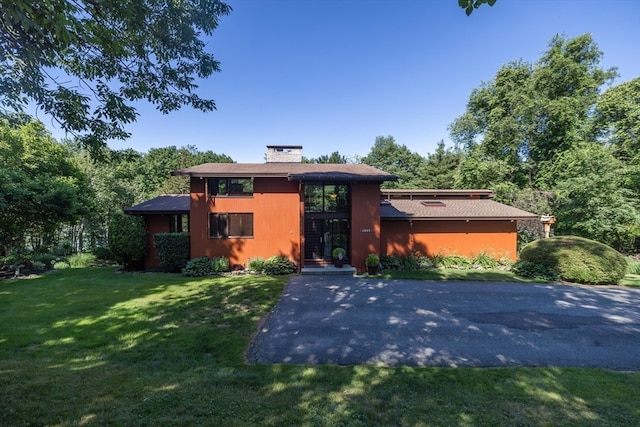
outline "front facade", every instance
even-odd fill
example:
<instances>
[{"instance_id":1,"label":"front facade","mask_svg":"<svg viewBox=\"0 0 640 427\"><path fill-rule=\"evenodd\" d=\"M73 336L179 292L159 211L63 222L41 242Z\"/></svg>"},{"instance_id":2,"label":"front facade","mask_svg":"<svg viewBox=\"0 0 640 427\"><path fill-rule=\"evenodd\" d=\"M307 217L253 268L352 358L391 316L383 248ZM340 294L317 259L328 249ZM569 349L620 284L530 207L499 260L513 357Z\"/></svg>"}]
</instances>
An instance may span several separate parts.
<instances>
[{"instance_id":1,"label":"front facade","mask_svg":"<svg viewBox=\"0 0 640 427\"><path fill-rule=\"evenodd\" d=\"M491 194L485 190L456 194L441 190L430 190L429 194L418 191L379 190L384 181L396 180L395 176L363 164L301 164L300 146L268 146L267 164L210 163L175 171L171 175L190 177L190 195L163 196L125 210L129 214L144 215L151 245L144 265L148 268L159 267L159 262L152 248L153 234L175 230L179 214L190 234L190 258L227 256L231 263L246 267L250 258L285 255L301 267L330 263L332 250L337 247L346 249L348 263L360 271L365 270L365 258L369 253L405 255L416 253L432 255L449 246L459 254L477 253L489 247L514 259L517 239L516 220L535 216L486 199ZM431 199L449 197L448 208L432 210L419 200L424 197ZM468 209L485 210L483 219L459 217ZM462 209L453 209L458 200L477 202ZM434 213L443 214L438 219L429 219ZM185 211L188 206L188 221Z\"/></svg>"}]
</instances>

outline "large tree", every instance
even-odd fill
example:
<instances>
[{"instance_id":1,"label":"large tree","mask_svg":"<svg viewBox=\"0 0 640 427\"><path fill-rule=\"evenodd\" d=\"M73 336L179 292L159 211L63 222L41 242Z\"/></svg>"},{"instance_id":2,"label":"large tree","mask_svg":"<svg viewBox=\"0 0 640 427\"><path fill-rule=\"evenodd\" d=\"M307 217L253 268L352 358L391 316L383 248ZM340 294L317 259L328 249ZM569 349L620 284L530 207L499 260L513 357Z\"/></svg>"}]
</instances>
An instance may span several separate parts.
<instances>
[{"instance_id":1,"label":"large tree","mask_svg":"<svg viewBox=\"0 0 640 427\"><path fill-rule=\"evenodd\" d=\"M56 120L62 128L80 139L83 145L97 152L109 138L123 139L128 136L124 126L135 120L137 113L131 101L147 100L165 114L186 105L205 111L215 110L215 102L194 94L196 78L205 78L219 70L219 64L206 48L202 35L211 35L218 25L219 18L229 13L231 8L221 0L189 0L168 2L152 0L0 0L0 106L18 112L32 101Z\"/></svg>"},{"instance_id":2,"label":"large tree","mask_svg":"<svg viewBox=\"0 0 640 427\"><path fill-rule=\"evenodd\" d=\"M86 177L71 159L69 153L63 145L56 142L45 129L40 121L31 121L21 124L22 120L17 121L0 118L0 252L14 246L22 247L26 236L33 237L32 243L36 250L49 238L60 225L74 222L90 211L92 194L88 186Z\"/></svg>"},{"instance_id":3,"label":"large tree","mask_svg":"<svg viewBox=\"0 0 640 427\"><path fill-rule=\"evenodd\" d=\"M604 70L598 66L602 55L589 34L572 39L556 36L550 41L548 49L537 63L532 65L520 61L507 64L500 69L493 80L483 84L471 94L465 113L454 121L450 128L452 137L456 143L470 151L480 146L484 156L491 157L491 161L504 162L514 169L511 180L520 187L534 185L537 171L545 161L550 161L557 155L588 139L591 130L589 122L599 97L600 88L616 76L615 68Z\"/></svg>"},{"instance_id":4,"label":"large tree","mask_svg":"<svg viewBox=\"0 0 640 427\"><path fill-rule=\"evenodd\" d=\"M383 184L383 188L425 188L426 184L424 179L421 175L425 160L422 156L417 153L411 151L404 145L397 144L392 136L377 136L374 145L369 153L361 159L362 163L376 167L388 173L394 174L398 176L398 182L387 182Z\"/></svg>"}]
</instances>

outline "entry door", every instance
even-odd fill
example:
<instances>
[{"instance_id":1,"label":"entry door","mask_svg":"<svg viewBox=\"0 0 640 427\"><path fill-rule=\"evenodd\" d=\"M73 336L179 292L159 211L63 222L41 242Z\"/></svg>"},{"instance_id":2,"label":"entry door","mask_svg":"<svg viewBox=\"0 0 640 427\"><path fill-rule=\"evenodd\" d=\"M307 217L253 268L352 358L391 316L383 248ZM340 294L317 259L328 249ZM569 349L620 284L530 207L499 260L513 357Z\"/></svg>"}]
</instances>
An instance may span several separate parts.
<instances>
[{"instance_id":1,"label":"entry door","mask_svg":"<svg viewBox=\"0 0 640 427\"><path fill-rule=\"evenodd\" d=\"M330 260L332 251L335 247L342 247L348 254L349 244L349 220L345 218L309 218L305 220L305 259L312 260Z\"/></svg>"}]
</instances>

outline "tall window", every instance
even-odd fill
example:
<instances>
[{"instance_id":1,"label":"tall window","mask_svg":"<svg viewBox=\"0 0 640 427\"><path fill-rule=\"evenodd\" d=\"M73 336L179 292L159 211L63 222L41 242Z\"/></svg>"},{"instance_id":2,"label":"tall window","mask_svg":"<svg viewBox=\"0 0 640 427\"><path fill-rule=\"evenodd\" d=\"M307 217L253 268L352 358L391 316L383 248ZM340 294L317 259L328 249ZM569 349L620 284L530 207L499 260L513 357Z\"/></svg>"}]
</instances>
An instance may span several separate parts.
<instances>
[{"instance_id":1,"label":"tall window","mask_svg":"<svg viewBox=\"0 0 640 427\"><path fill-rule=\"evenodd\" d=\"M245 237L253 237L253 213L209 213L209 238L215 238Z\"/></svg>"},{"instance_id":2,"label":"tall window","mask_svg":"<svg viewBox=\"0 0 640 427\"><path fill-rule=\"evenodd\" d=\"M304 191L305 207L305 212L348 212L349 208L349 186L345 184L306 183Z\"/></svg>"},{"instance_id":3,"label":"tall window","mask_svg":"<svg viewBox=\"0 0 640 427\"><path fill-rule=\"evenodd\" d=\"M210 197L226 196L245 197L249 197L253 196L253 180L250 178L207 178L207 192Z\"/></svg>"}]
</instances>

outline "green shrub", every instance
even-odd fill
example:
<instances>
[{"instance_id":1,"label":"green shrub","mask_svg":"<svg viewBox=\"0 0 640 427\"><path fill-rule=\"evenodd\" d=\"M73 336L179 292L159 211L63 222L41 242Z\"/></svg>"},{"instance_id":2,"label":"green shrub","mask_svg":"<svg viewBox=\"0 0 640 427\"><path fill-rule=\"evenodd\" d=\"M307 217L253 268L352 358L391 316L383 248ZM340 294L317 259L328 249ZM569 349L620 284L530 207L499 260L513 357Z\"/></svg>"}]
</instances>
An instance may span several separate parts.
<instances>
[{"instance_id":1,"label":"green shrub","mask_svg":"<svg viewBox=\"0 0 640 427\"><path fill-rule=\"evenodd\" d=\"M208 275L213 273L213 269L211 261L207 256L193 259L187 262L186 266L182 270L182 275L190 277L200 277Z\"/></svg>"},{"instance_id":2,"label":"green shrub","mask_svg":"<svg viewBox=\"0 0 640 427\"><path fill-rule=\"evenodd\" d=\"M248 269L255 272L260 273L264 272L264 266L265 262L264 258L259 257L255 257L248 260L247 265Z\"/></svg>"},{"instance_id":3,"label":"green shrub","mask_svg":"<svg viewBox=\"0 0 640 427\"><path fill-rule=\"evenodd\" d=\"M425 256L417 256L416 259L418 264L418 268L421 269L426 269L433 268L434 266L432 261L429 257Z\"/></svg>"},{"instance_id":4,"label":"green shrub","mask_svg":"<svg viewBox=\"0 0 640 427\"><path fill-rule=\"evenodd\" d=\"M453 268L466 269L472 266L471 260L463 256L457 255L449 255L443 256L440 261L440 265L445 268Z\"/></svg>"},{"instance_id":5,"label":"green shrub","mask_svg":"<svg viewBox=\"0 0 640 427\"><path fill-rule=\"evenodd\" d=\"M45 269L47 268L51 268L55 262L60 260L60 258L53 254L40 254L32 256L32 259L34 263L36 262L40 262L44 264L45 264Z\"/></svg>"},{"instance_id":6,"label":"green shrub","mask_svg":"<svg viewBox=\"0 0 640 427\"><path fill-rule=\"evenodd\" d=\"M368 267L378 267L380 263L380 258L375 253L371 253L366 257L365 264Z\"/></svg>"},{"instance_id":7,"label":"green shrub","mask_svg":"<svg viewBox=\"0 0 640 427\"><path fill-rule=\"evenodd\" d=\"M146 245L146 233L144 221L141 217L126 215L120 212L114 215L111 220L108 227L109 247L116 261L123 264L126 269L140 269L144 267L144 260Z\"/></svg>"},{"instance_id":8,"label":"green shrub","mask_svg":"<svg viewBox=\"0 0 640 427\"><path fill-rule=\"evenodd\" d=\"M96 256L97 259L102 260L111 260L113 256L109 248L101 247L96 247L92 249L92 253Z\"/></svg>"},{"instance_id":9,"label":"green shrub","mask_svg":"<svg viewBox=\"0 0 640 427\"><path fill-rule=\"evenodd\" d=\"M95 255L88 253L81 253L72 255L68 258L68 262L71 268L85 268L90 266L95 263L96 259Z\"/></svg>"},{"instance_id":10,"label":"green shrub","mask_svg":"<svg viewBox=\"0 0 640 427\"><path fill-rule=\"evenodd\" d=\"M558 281L560 278L559 274L551 268L541 264L521 260L517 262L511 267L511 271L519 276L536 280L548 281L551 282Z\"/></svg>"},{"instance_id":11,"label":"green shrub","mask_svg":"<svg viewBox=\"0 0 640 427\"><path fill-rule=\"evenodd\" d=\"M229 271L230 264L229 259L223 256L219 256L221 257L214 257L211 262L213 271L216 272L225 272Z\"/></svg>"},{"instance_id":12,"label":"green shrub","mask_svg":"<svg viewBox=\"0 0 640 427\"><path fill-rule=\"evenodd\" d=\"M158 233L154 235L154 244L162 269L167 272L180 272L187 264L190 258L189 233Z\"/></svg>"},{"instance_id":13,"label":"green shrub","mask_svg":"<svg viewBox=\"0 0 640 427\"><path fill-rule=\"evenodd\" d=\"M297 271L297 267L295 263L286 257L282 256L273 256L265 260L263 272L268 275L283 275L295 273Z\"/></svg>"},{"instance_id":14,"label":"green shrub","mask_svg":"<svg viewBox=\"0 0 640 427\"><path fill-rule=\"evenodd\" d=\"M629 274L640 275L640 261L635 260L631 258L628 258L628 268L627 273Z\"/></svg>"},{"instance_id":15,"label":"green shrub","mask_svg":"<svg viewBox=\"0 0 640 427\"><path fill-rule=\"evenodd\" d=\"M578 283L591 284L616 284L625 276L628 266L627 261L624 256L614 249L601 243L581 237L571 236L558 236L535 241L525 246L520 253L520 260L543 265L558 273L561 280Z\"/></svg>"},{"instance_id":16,"label":"green shrub","mask_svg":"<svg viewBox=\"0 0 640 427\"><path fill-rule=\"evenodd\" d=\"M401 264L401 268L404 270L416 270L420 269L420 265L417 257L413 255L409 255L409 256L402 257L400 258Z\"/></svg>"},{"instance_id":17,"label":"green shrub","mask_svg":"<svg viewBox=\"0 0 640 427\"><path fill-rule=\"evenodd\" d=\"M61 270L70 268L70 267L69 263L62 261L57 261L53 266L53 268L57 270Z\"/></svg>"},{"instance_id":18,"label":"green shrub","mask_svg":"<svg viewBox=\"0 0 640 427\"><path fill-rule=\"evenodd\" d=\"M332 250L332 258L335 259L345 259L346 255L346 250L340 247L337 247ZM340 256L341 254L341 258Z\"/></svg>"},{"instance_id":19,"label":"green shrub","mask_svg":"<svg viewBox=\"0 0 640 427\"><path fill-rule=\"evenodd\" d=\"M486 252L484 250L470 260L473 266L477 266L488 269L496 269L500 267L500 262Z\"/></svg>"},{"instance_id":20,"label":"green shrub","mask_svg":"<svg viewBox=\"0 0 640 427\"><path fill-rule=\"evenodd\" d=\"M402 263L401 258L395 255L383 255L380 257L380 261L382 265L382 268L388 270L400 270L402 267Z\"/></svg>"},{"instance_id":21,"label":"green shrub","mask_svg":"<svg viewBox=\"0 0 640 427\"><path fill-rule=\"evenodd\" d=\"M47 267L45 263L38 261L33 261L32 266L33 270L38 271L42 271L46 269Z\"/></svg>"}]
</instances>

